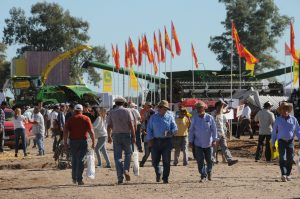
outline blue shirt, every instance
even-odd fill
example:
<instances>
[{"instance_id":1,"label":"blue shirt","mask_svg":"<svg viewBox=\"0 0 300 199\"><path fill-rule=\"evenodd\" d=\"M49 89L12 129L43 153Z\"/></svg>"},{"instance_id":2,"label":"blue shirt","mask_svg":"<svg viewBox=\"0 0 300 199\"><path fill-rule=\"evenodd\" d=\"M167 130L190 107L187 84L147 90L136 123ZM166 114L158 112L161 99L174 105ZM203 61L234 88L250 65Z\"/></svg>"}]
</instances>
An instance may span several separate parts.
<instances>
[{"instance_id":1,"label":"blue shirt","mask_svg":"<svg viewBox=\"0 0 300 199\"><path fill-rule=\"evenodd\" d=\"M191 125L189 131L189 142L194 144L195 146L203 148L207 148L211 146L212 142L217 140L217 134L216 125L214 120L212 116L206 113L203 117L197 116L192 117L192 120Z\"/></svg>"},{"instance_id":2,"label":"blue shirt","mask_svg":"<svg viewBox=\"0 0 300 199\"><path fill-rule=\"evenodd\" d=\"M167 132L171 133L167 137L170 137L174 135L177 131L177 126L175 122L174 115L172 112L168 111L167 111L164 116L162 116L158 113L156 113L150 117L150 120L148 121L147 128L147 133L146 140L151 140L154 138L166 138L166 131Z\"/></svg>"},{"instance_id":3,"label":"blue shirt","mask_svg":"<svg viewBox=\"0 0 300 199\"><path fill-rule=\"evenodd\" d=\"M284 117L280 116L275 119L275 122L273 126L272 137L272 145L274 146L276 139L288 140L294 139L295 135L297 135L299 141L300 135L300 128L298 122L296 118L292 116L289 116L286 120Z\"/></svg>"}]
</instances>

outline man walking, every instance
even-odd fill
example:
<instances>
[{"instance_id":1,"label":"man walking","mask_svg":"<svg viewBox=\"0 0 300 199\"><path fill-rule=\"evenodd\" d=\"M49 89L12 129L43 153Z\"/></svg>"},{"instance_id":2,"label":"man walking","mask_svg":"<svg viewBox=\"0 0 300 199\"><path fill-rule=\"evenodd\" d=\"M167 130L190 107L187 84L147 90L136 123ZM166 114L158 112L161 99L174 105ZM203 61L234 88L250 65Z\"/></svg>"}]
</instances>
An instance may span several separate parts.
<instances>
[{"instance_id":1,"label":"man walking","mask_svg":"<svg viewBox=\"0 0 300 199\"><path fill-rule=\"evenodd\" d=\"M75 111L74 115L66 122L64 129L64 149L67 150L68 148L68 139L69 137L72 157L72 175L73 183L78 183L78 185L82 185L85 183L82 181L83 177L82 176L84 168L83 158L87 152L88 145L87 140L89 134L92 141L92 145L91 148L94 149L95 147L95 137L92 124L90 118L82 114L83 108L81 104L77 104L74 109Z\"/></svg>"},{"instance_id":2,"label":"man walking","mask_svg":"<svg viewBox=\"0 0 300 199\"><path fill-rule=\"evenodd\" d=\"M206 113L205 112L206 105L204 102L200 102L195 105L198 113L198 116L195 115L192 119L189 136L189 143L190 147L195 147L195 154L198 166L198 170L201 175L201 179L200 182L205 182L207 177L209 181L212 180L212 149L216 144L217 138L217 134L216 125L214 120L212 116ZM204 160L206 161L207 167L205 170Z\"/></svg>"},{"instance_id":3,"label":"man walking","mask_svg":"<svg viewBox=\"0 0 300 199\"><path fill-rule=\"evenodd\" d=\"M43 156L45 154L44 145L44 139L45 131L44 120L43 116L40 112L40 110L38 106L36 106L33 111L33 119L28 121L33 124L32 129L32 131L35 136L35 140L38 147L38 154L39 156Z\"/></svg>"},{"instance_id":4,"label":"man walking","mask_svg":"<svg viewBox=\"0 0 300 199\"><path fill-rule=\"evenodd\" d=\"M174 115L173 113L169 111L169 105L166 100L162 100L158 105L158 112L151 116L147 126L147 133L146 138L151 149L152 164L155 170L156 176L156 181L160 183L161 175L161 169L159 165L161 157L163 162L163 178L162 176L163 183L168 183L170 171L171 152L172 146L172 138L177 132L177 126L175 122Z\"/></svg>"},{"instance_id":5,"label":"man walking","mask_svg":"<svg viewBox=\"0 0 300 199\"><path fill-rule=\"evenodd\" d=\"M271 140L272 127L275 120L274 114L270 111L271 107L273 106L270 102L266 102L264 105L264 106L263 110L261 110L256 114L255 119L256 122L259 122L259 136L257 148L256 152L255 159L256 162L261 159L263 148L263 143L265 139L265 157L267 162L271 161L270 138Z\"/></svg>"},{"instance_id":6,"label":"man walking","mask_svg":"<svg viewBox=\"0 0 300 199\"><path fill-rule=\"evenodd\" d=\"M126 100L122 97L118 97L114 100L116 107L110 111L107 120L108 128L107 126L108 136L108 144L113 142L114 160L115 162L118 181L118 184L122 184L125 176L126 181L130 181L130 177L129 173L131 157L132 153L132 144L135 144L136 139L135 134L134 122L133 116L130 110L123 107ZM122 160L122 154L124 150L125 155L124 166Z\"/></svg>"},{"instance_id":7,"label":"man walking","mask_svg":"<svg viewBox=\"0 0 300 199\"><path fill-rule=\"evenodd\" d=\"M239 130L237 136L238 140L240 138L240 134L244 135L246 131L247 132L250 134L250 139L253 139L253 132L251 126L251 108L250 108L248 103L246 100L244 103L244 108L241 116L240 117L241 121L240 128L241 126L240 132Z\"/></svg>"}]
</instances>

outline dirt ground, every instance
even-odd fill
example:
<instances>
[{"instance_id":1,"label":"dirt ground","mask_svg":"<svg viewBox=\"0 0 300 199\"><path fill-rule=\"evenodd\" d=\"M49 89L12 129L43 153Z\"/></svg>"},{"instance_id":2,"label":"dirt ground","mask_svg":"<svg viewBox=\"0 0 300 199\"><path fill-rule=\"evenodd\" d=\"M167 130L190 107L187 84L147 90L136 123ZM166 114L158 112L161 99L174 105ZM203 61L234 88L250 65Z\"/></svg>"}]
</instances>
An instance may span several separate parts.
<instances>
[{"instance_id":1,"label":"dirt ground","mask_svg":"<svg viewBox=\"0 0 300 199\"><path fill-rule=\"evenodd\" d=\"M0 155L0 198L12 198L16 199L20 198L24 199L29 198L99 198L103 199L108 198L210 198L300 198L300 176L295 165L293 168L293 180L290 182L280 182L280 172L277 159L268 164L263 160L255 163L253 154L255 153L257 139L248 140L248 136L238 140L232 140L229 144L233 156L239 160L239 163L230 167L223 163L219 163L213 167L213 180L203 183L199 183L199 174L197 170L197 165L194 160L190 161L188 166L182 166L182 160L178 166L172 166L170 175L169 184L156 183L154 170L151 166L150 159L140 171L140 176L136 177L131 172L131 181L123 184L125 185L116 185L117 181L113 158L112 146L108 145L110 158L113 166L111 169L105 168L96 168L96 179L92 180L84 177L85 186L78 186L72 184L70 169L62 170L57 169L53 157L51 150L52 138L46 138L46 155L43 157L36 156L38 150L29 147L29 156L24 159L20 152L18 158L14 158L14 151L6 151ZM141 152L139 158L143 158ZM189 157L193 157L190 152Z\"/></svg>"}]
</instances>

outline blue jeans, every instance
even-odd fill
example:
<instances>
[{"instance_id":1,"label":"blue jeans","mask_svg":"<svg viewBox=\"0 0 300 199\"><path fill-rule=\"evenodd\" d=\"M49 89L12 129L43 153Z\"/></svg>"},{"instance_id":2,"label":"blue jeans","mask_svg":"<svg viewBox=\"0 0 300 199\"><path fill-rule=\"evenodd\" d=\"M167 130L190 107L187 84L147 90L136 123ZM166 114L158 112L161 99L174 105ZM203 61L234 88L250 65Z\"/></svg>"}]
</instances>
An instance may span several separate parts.
<instances>
[{"instance_id":1,"label":"blue jeans","mask_svg":"<svg viewBox=\"0 0 300 199\"><path fill-rule=\"evenodd\" d=\"M291 174L292 166L293 162L294 148L293 139L287 141L279 139L278 141L279 157L279 162L280 166L281 174L284 175L290 176Z\"/></svg>"},{"instance_id":2,"label":"blue jeans","mask_svg":"<svg viewBox=\"0 0 300 199\"><path fill-rule=\"evenodd\" d=\"M25 129L23 128L18 128L14 130L15 136L15 151L16 155L18 153L19 145L19 137L21 137L23 151L25 155L26 153L26 142Z\"/></svg>"},{"instance_id":3,"label":"blue jeans","mask_svg":"<svg viewBox=\"0 0 300 199\"><path fill-rule=\"evenodd\" d=\"M117 174L118 181L123 181L124 177L123 175L125 170L129 171L130 167L131 157L132 153L131 140L131 134L129 133L114 133L112 134L113 142L114 160L115 162ZM124 166L122 160L122 156L123 150L125 155Z\"/></svg>"},{"instance_id":4,"label":"blue jeans","mask_svg":"<svg viewBox=\"0 0 300 199\"><path fill-rule=\"evenodd\" d=\"M70 140L70 145L72 157L72 179L77 181L78 182L82 181L83 177L82 176L84 168L83 158L87 152L87 140Z\"/></svg>"},{"instance_id":5,"label":"blue jeans","mask_svg":"<svg viewBox=\"0 0 300 199\"><path fill-rule=\"evenodd\" d=\"M167 181L169 177L170 171L171 152L172 148L172 138L166 138L160 139L154 138L153 145L151 148L152 166L154 167L156 175L159 176L161 175L161 169L159 165L162 156L163 166L163 175L162 179L165 181Z\"/></svg>"},{"instance_id":6,"label":"blue jeans","mask_svg":"<svg viewBox=\"0 0 300 199\"><path fill-rule=\"evenodd\" d=\"M39 155L44 155L44 140L43 142L44 138L43 140L43 135L39 133L40 134L36 134L35 141L36 139L36 143L38 147L39 153Z\"/></svg>"},{"instance_id":7,"label":"blue jeans","mask_svg":"<svg viewBox=\"0 0 300 199\"><path fill-rule=\"evenodd\" d=\"M140 131L141 127L141 124L139 124L137 125L136 136L136 143L138 150L142 150L141 137Z\"/></svg>"},{"instance_id":8,"label":"blue jeans","mask_svg":"<svg viewBox=\"0 0 300 199\"><path fill-rule=\"evenodd\" d=\"M107 153L106 146L107 136L103 137L99 137L96 145L95 150L98 162L98 166L101 166L102 164L100 152L102 153L106 162L106 166L109 167L111 166L109 158Z\"/></svg>"},{"instance_id":9,"label":"blue jeans","mask_svg":"<svg viewBox=\"0 0 300 199\"><path fill-rule=\"evenodd\" d=\"M195 154L198 166L198 170L201 175L201 179L206 178L207 174L212 172L212 147L204 148L200 148L202 147L195 146ZM204 160L206 161L207 167L206 169L205 167Z\"/></svg>"}]
</instances>

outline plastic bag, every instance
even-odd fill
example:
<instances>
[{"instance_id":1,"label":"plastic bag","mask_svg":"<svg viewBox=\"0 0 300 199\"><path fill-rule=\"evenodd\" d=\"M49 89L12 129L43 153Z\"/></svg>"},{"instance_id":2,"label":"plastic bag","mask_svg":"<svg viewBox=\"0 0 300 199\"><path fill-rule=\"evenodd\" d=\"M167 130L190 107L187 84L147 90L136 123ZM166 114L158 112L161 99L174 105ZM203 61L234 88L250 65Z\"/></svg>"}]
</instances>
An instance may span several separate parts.
<instances>
[{"instance_id":1,"label":"plastic bag","mask_svg":"<svg viewBox=\"0 0 300 199\"><path fill-rule=\"evenodd\" d=\"M139 163L138 152L136 151L134 151L132 155L133 159L133 171L135 176L139 176Z\"/></svg>"},{"instance_id":2,"label":"plastic bag","mask_svg":"<svg viewBox=\"0 0 300 199\"><path fill-rule=\"evenodd\" d=\"M95 159L94 150L89 150L87 154L86 155L86 160L87 168L86 173L87 177L91 179L95 179Z\"/></svg>"},{"instance_id":3,"label":"plastic bag","mask_svg":"<svg viewBox=\"0 0 300 199\"><path fill-rule=\"evenodd\" d=\"M272 159L277 159L279 156L278 144L278 140L277 139L275 143L276 151L273 151L273 148L271 140L270 139L270 142L271 156Z\"/></svg>"}]
</instances>

